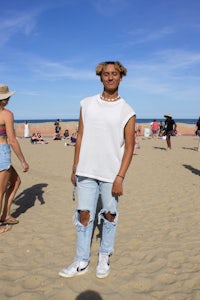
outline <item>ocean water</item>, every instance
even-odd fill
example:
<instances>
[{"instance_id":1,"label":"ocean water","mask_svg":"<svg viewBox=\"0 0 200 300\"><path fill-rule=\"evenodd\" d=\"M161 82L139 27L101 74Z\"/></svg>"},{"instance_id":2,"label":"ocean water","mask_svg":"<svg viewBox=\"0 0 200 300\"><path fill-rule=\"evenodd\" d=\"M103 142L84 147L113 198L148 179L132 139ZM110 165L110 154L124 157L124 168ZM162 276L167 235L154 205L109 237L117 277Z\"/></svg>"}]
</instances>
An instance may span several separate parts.
<instances>
[{"instance_id":1,"label":"ocean water","mask_svg":"<svg viewBox=\"0 0 200 300\"><path fill-rule=\"evenodd\" d=\"M43 123L50 122L55 123L56 120L54 119L29 119L31 120L26 120L30 123ZM197 120L198 119L174 119L177 123L194 124L196 124ZM153 119L147 118L139 118L141 119L137 119L137 123L151 123ZM61 119L61 122L76 122L79 120L77 119ZM15 123L23 123L26 121L24 120L15 120ZM158 123L159 121L163 121L166 119L157 119Z\"/></svg>"}]
</instances>

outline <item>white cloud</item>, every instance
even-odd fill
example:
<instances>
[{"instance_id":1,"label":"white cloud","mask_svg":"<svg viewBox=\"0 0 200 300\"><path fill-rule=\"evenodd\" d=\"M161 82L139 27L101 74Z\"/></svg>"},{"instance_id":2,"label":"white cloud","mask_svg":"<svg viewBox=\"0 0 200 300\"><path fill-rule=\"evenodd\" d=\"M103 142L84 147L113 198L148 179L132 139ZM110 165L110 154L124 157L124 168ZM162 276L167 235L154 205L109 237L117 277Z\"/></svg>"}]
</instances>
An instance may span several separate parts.
<instances>
[{"instance_id":1,"label":"white cloud","mask_svg":"<svg viewBox=\"0 0 200 300\"><path fill-rule=\"evenodd\" d=\"M18 12L10 13L9 16L5 16L5 17L0 19L1 28L0 35L0 46L4 45L17 34L23 34L29 36L33 31L36 25L36 22L38 13L37 11L33 11L31 12Z\"/></svg>"},{"instance_id":2,"label":"white cloud","mask_svg":"<svg viewBox=\"0 0 200 300\"><path fill-rule=\"evenodd\" d=\"M140 74L145 74L153 78L157 77L158 79L163 78L171 77L172 78L176 77L179 78L185 78L185 74L187 77L189 71L190 76L194 76L197 79L200 75L199 67L200 61L200 52L193 52L185 51L178 49L169 49L161 51L152 53L151 52L151 56L141 60L142 61L133 61L127 64L129 65L128 71L137 75Z\"/></svg>"},{"instance_id":3,"label":"white cloud","mask_svg":"<svg viewBox=\"0 0 200 300\"><path fill-rule=\"evenodd\" d=\"M176 33L176 31L174 28L170 27L164 27L160 29L153 31L154 30L144 29L138 29L130 31L129 33L131 40L128 44L129 45L133 45L146 43L162 39L167 38L165 37Z\"/></svg>"},{"instance_id":4,"label":"white cloud","mask_svg":"<svg viewBox=\"0 0 200 300\"><path fill-rule=\"evenodd\" d=\"M129 79L125 84L125 86L135 89L140 90L146 93L153 94L159 94L168 93L170 90L168 83L161 82L155 78L146 77L138 76L140 77Z\"/></svg>"},{"instance_id":5,"label":"white cloud","mask_svg":"<svg viewBox=\"0 0 200 300\"><path fill-rule=\"evenodd\" d=\"M184 68L188 68L198 65L196 64L200 64L200 52L191 52L178 49L174 49L174 50L169 49L167 50L161 51L157 53L157 56L161 58L159 59L163 62L165 62L165 65L172 70L174 69L178 69L182 70Z\"/></svg>"},{"instance_id":6,"label":"white cloud","mask_svg":"<svg viewBox=\"0 0 200 300\"><path fill-rule=\"evenodd\" d=\"M44 79L55 80L66 78L78 80L80 79L85 80L94 80L94 72L79 68L81 67L79 66L78 68L72 67L67 63L65 62L59 62L47 60L38 59L33 63L32 61L32 65L33 71L39 75Z\"/></svg>"},{"instance_id":7,"label":"white cloud","mask_svg":"<svg viewBox=\"0 0 200 300\"><path fill-rule=\"evenodd\" d=\"M26 90L21 90L20 93L21 95L30 96L40 96L40 92L36 91L30 91L32 90L28 91Z\"/></svg>"},{"instance_id":8,"label":"white cloud","mask_svg":"<svg viewBox=\"0 0 200 300\"><path fill-rule=\"evenodd\" d=\"M106 17L112 16L117 14L123 10L123 9L127 8L127 5L129 5L127 0L90 0L91 5L94 7L97 13Z\"/></svg>"},{"instance_id":9,"label":"white cloud","mask_svg":"<svg viewBox=\"0 0 200 300\"><path fill-rule=\"evenodd\" d=\"M193 99L195 102L200 92L200 88L199 84L200 76L199 68L200 60L200 53L178 50L165 50L165 51L154 53L151 57L151 59L145 59L145 60L128 63L128 75L124 82L124 86L131 90L151 95L159 95L162 97L169 97L169 99L176 99L180 101L184 99Z\"/></svg>"}]
</instances>

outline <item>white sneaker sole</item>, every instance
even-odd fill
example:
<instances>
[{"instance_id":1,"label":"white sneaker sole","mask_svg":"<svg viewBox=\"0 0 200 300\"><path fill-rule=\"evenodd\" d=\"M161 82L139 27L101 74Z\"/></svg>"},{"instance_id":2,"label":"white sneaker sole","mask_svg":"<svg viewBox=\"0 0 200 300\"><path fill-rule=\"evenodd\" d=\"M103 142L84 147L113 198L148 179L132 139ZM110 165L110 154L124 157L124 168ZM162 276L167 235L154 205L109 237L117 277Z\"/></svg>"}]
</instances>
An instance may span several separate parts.
<instances>
[{"instance_id":1,"label":"white sneaker sole","mask_svg":"<svg viewBox=\"0 0 200 300\"><path fill-rule=\"evenodd\" d=\"M83 275L88 272L89 268L89 265L87 268L79 272L77 272L73 274L68 274L61 270L58 274L60 276L66 278L71 278L77 276Z\"/></svg>"},{"instance_id":2,"label":"white sneaker sole","mask_svg":"<svg viewBox=\"0 0 200 300\"><path fill-rule=\"evenodd\" d=\"M96 277L100 279L104 278L108 276L110 272L110 268L106 273L102 274L100 273L96 273Z\"/></svg>"}]
</instances>

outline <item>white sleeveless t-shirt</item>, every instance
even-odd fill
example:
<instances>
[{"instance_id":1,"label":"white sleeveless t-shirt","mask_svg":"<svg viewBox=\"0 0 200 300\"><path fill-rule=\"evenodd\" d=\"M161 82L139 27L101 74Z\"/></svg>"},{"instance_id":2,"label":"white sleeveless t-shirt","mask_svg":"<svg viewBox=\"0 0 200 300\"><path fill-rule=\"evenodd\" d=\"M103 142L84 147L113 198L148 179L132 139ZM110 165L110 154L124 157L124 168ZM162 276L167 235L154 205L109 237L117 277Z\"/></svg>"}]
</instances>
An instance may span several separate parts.
<instances>
[{"instance_id":1,"label":"white sleeveless t-shirt","mask_svg":"<svg viewBox=\"0 0 200 300\"><path fill-rule=\"evenodd\" d=\"M84 128L76 175L87 177L107 182L113 182L119 170L124 150L124 127L130 118L135 115L134 111L121 97L119 100L112 102L101 100L100 95L96 95L91 97L86 98L81 101L82 115Z\"/></svg>"}]
</instances>

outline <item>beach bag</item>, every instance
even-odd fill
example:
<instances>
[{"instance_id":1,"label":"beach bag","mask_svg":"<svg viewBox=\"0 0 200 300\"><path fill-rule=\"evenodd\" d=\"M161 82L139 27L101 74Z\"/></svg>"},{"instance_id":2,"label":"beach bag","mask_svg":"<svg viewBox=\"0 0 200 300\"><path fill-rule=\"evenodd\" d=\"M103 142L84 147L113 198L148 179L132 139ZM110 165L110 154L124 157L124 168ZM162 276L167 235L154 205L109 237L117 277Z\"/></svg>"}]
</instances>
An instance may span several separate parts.
<instances>
[{"instance_id":1,"label":"beach bag","mask_svg":"<svg viewBox=\"0 0 200 300\"><path fill-rule=\"evenodd\" d=\"M150 135L150 129L148 128L144 128L144 137L149 137Z\"/></svg>"}]
</instances>

